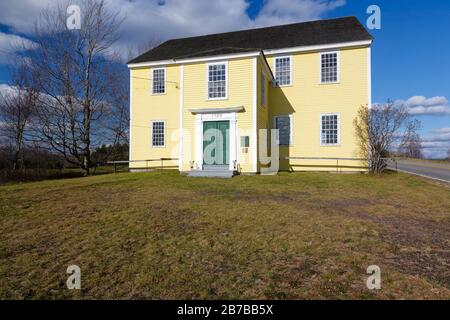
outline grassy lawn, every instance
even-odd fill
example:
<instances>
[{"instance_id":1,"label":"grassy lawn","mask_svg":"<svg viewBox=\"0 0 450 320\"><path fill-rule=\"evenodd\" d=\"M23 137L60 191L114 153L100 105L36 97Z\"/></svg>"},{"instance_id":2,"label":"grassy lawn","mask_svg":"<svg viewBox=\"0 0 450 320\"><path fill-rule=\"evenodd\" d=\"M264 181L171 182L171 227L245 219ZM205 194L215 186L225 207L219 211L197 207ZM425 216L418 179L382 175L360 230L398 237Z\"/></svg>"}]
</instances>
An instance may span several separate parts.
<instances>
[{"instance_id":1,"label":"grassy lawn","mask_svg":"<svg viewBox=\"0 0 450 320\"><path fill-rule=\"evenodd\" d=\"M171 299L237 298L248 299L411 298L450 298L450 188L403 174L389 174L379 177L356 174L299 173L274 176L241 176L226 180L186 178L175 172L124 173L0 186L0 298L134 298ZM82 290L66 290L66 268L73 263L81 267ZM367 290L366 285L366 268L373 264L379 265L382 272L381 290Z\"/></svg>"}]
</instances>

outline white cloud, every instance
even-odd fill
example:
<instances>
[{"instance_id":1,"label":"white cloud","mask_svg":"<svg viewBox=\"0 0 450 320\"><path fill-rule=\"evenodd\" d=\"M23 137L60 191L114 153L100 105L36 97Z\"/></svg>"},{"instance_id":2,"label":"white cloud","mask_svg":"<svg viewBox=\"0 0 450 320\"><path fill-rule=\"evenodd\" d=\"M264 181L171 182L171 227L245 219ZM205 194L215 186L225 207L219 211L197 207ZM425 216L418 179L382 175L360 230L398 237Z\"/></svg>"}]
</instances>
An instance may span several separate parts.
<instances>
[{"instance_id":1,"label":"white cloud","mask_svg":"<svg viewBox=\"0 0 450 320\"><path fill-rule=\"evenodd\" d=\"M34 43L28 39L17 35L0 32L0 64L5 64L11 62L15 56L17 52L24 48L29 48L33 47Z\"/></svg>"},{"instance_id":2,"label":"white cloud","mask_svg":"<svg viewBox=\"0 0 450 320\"><path fill-rule=\"evenodd\" d=\"M121 30L125 36L117 46L121 53L126 55L130 47L140 45L154 39L163 41L167 39L229 31L269 25L297 22L321 18L326 13L345 4L345 0L266 0L263 7L254 20L250 19L246 12L249 5L246 0L158 0L106 0L109 8L115 11L120 11L125 17ZM0 1L0 21L16 32L27 34L32 33L34 21L39 17L39 12L50 5L58 2L66 5L67 0L22 0L18 1Z\"/></svg>"},{"instance_id":3,"label":"white cloud","mask_svg":"<svg viewBox=\"0 0 450 320\"><path fill-rule=\"evenodd\" d=\"M435 158L443 158L447 157L450 149L450 127L445 127L433 130L432 130L430 134L426 135L422 138L422 144L423 152L426 157Z\"/></svg>"},{"instance_id":4,"label":"white cloud","mask_svg":"<svg viewBox=\"0 0 450 320\"><path fill-rule=\"evenodd\" d=\"M295 22L319 19L324 13L335 9L338 7L345 5L345 0L328 1L322 0L317 1L303 0L299 0L295 1L291 0L268 0L253 23L258 26L265 26L289 23L293 23Z\"/></svg>"},{"instance_id":5,"label":"white cloud","mask_svg":"<svg viewBox=\"0 0 450 320\"><path fill-rule=\"evenodd\" d=\"M14 87L11 86L7 84L0 84L0 96L2 95L6 95L13 92L14 91Z\"/></svg>"},{"instance_id":6,"label":"white cloud","mask_svg":"<svg viewBox=\"0 0 450 320\"><path fill-rule=\"evenodd\" d=\"M424 157L424 158L433 159L444 159L448 157L450 145L444 145L440 146L430 146L422 147L422 153Z\"/></svg>"},{"instance_id":7,"label":"white cloud","mask_svg":"<svg viewBox=\"0 0 450 320\"><path fill-rule=\"evenodd\" d=\"M0 1L0 21L5 25L11 27L14 32L23 33L29 33L33 30L34 22L38 17L42 9L47 7L48 5L58 1L46 0L18 0L14 1Z\"/></svg>"},{"instance_id":8,"label":"white cloud","mask_svg":"<svg viewBox=\"0 0 450 320\"><path fill-rule=\"evenodd\" d=\"M434 130L432 131L439 134L440 133L445 134L449 133L447 134L450 134L450 127L444 127L446 128L442 128Z\"/></svg>"},{"instance_id":9,"label":"white cloud","mask_svg":"<svg viewBox=\"0 0 450 320\"><path fill-rule=\"evenodd\" d=\"M442 96L437 96L429 98L422 96L413 96L406 100L396 100L394 103L399 106L404 105L408 110L411 115L417 115L415 116L424 115L435 115L439 116L444 115L450 115L450 106L447 99Z\"/></svg>"}]
</instances>

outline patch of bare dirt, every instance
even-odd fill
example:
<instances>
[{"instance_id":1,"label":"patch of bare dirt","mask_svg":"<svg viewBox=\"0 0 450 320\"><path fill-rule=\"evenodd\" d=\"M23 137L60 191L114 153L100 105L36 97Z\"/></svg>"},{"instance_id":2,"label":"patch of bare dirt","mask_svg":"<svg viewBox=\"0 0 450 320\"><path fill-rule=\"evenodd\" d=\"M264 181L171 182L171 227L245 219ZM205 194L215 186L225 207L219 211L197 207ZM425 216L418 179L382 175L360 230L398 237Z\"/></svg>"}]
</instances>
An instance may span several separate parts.
<instances>
[{"instance_id":1,"label":"patch of bare dirt","mask_svg":"<svg viewBox=\"0 0 450 320\"><path fill-rule=\"evenodd\" d=\"M349 199L345 200L335 200L327 201L321 205L326 207L333 208L333 213L342 214L375 223L380 227L379 237L386 242L392 244L394 251L393 255L384 257L385 262L389 265L404 273L423 276L428 279L450 288L450 251L449 247L450 239L450 223L447 221L437 221L426 219L407 216L399 212L398 215L375 215L367 212L364 207L371 204L379 204L386 205L383 201L360 199ZM397 209L405 209L403 205L394 203L389 203L389 205Z\"/></svg>"}]
</instances>

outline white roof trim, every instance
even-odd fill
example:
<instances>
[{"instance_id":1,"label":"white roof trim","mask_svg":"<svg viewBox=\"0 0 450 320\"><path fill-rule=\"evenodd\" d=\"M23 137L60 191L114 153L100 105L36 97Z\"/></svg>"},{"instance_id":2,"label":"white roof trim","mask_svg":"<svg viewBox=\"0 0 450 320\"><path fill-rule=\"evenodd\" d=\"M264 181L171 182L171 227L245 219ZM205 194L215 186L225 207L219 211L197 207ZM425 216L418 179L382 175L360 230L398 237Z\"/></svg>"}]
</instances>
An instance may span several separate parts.
<instances>
[{"instance_id":1,"label":"white roof trim","mask_svg":"<svg viewBox=\"0 0 450 320\"><path fill-rule=\"evenodd\" d=\"M324 50L337 49L351 47L363 46L367 46L372 44L372 40L364 40L366 41L361 41L347 42L331 44L322 45L304 46L295 47L278 49L269 49L263 51L265 55L282 54L287 53L300 52L311 51Z\"/></svg>"},{"instance_id":2,"label":"white roof trim","mask_svg":"<svg viewBox=\"0 0 450 320\"><path fill-rule=\"evenodd\" d=\"M218 61L228 59L259 56L260 51L255 51L253 52L239 53L235 54L221 55L206 57L193 58L179 59L180 60L174 59L165 60L146 62L137 63L133 63L126 65L130 68L145 67L162 65L179 64L183 64L199 62L214 61Z\"/></svg>"},{"instance_id":3,"label":"white roof trim","mask_svg":"<svg viewBox=\"0 0 450 320\"><path fill-rule=\"evenodd\" d=\"M193 109L189 109L190 112L194 114L202 114L221 113L228 113L245 111L245 108L242 106L238 106L238 107L218 108L205 108Z\"/></svg>"},{"instance_id":4,"label":"white roof trim","mask_svg":"<svg viewBox=\"0 0 450 320\"><path fill-rule=\"evenodd\" d=\"M173 59L136 63L131 63L127 65L129 68L133 68L154 66L176 64L181 64L220 60L237 58L252 57L259 55L261 51L256 51L254 52L239 53L233 54L221 55L206 57L193 58L179 59ZM267 55L280 54L298 52L325 50L344 48L351 47L363 46L367 46L372 44L372 40L366 40L362 41L346 42L339 43L322 45L304 46L295 47L278 49L273 49L263 50L264 54Z\"/></svg>"}]
</instances>

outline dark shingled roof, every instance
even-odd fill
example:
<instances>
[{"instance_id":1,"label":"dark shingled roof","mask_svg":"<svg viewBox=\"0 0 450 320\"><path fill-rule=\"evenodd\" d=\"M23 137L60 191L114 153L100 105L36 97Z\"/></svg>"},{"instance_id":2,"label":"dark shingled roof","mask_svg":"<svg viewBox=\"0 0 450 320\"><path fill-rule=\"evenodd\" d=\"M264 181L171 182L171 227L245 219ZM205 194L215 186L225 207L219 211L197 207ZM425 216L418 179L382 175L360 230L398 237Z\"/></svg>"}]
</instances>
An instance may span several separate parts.
<instances>
[{"instance_id":1,"label":"dark shingled roof","mask_svg":"<svg viewBox=\"0 0 450 320\"><path fill-rule=\"evenodd\" d=\"M321 45L355 41L372 40L372 37L366 30L356 17L345 17L336 19L322 20L246 30L201 36L169 40L130 61L129 63L137 63L164 60L188 58L246 52L261 50L287 48L300 46Z\"/></svg>"}]
</instances>

